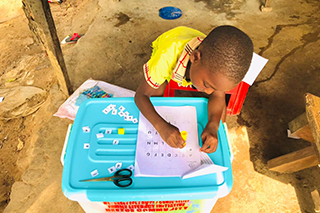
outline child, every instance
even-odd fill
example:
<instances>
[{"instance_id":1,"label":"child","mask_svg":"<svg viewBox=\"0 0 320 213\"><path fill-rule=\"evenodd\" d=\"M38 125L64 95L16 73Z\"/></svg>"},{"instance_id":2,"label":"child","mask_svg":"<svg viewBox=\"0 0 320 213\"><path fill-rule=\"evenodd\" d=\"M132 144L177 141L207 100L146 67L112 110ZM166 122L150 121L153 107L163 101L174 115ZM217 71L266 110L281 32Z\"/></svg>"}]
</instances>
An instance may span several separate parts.
<instances>
[{"instance_id":1,"label":"child","mask_svg":"<svg viewBox=\"0 0 320 213\"><path fill-rule=\"evenodd\" d=\"M191 85L200 91L209 94L208 109L208 122L202 133L201 138L204 146L199 150L208 153L216 151L218 143L217 134L220 119L225 120L226 111L225 96L225 92L230 90L239 84L245 75L250 65L253 53L253 45L251 39L242 31L232 26L221 26L212 30L207 36L199 31L186 27L178 27L166 32L157 38L152 44L153 50L151 58L144 66L144 72L145 80L141 82L136 92L135 98L135 102L141 112L150 122L156 129L164 141L170 146L174 148L183 148L184 141L181 136L178 128L165 121L155 110L150 100L150 96L162 96L168 81L173 80L184 86L189 86Z\"/></svg>"}]
</instances>

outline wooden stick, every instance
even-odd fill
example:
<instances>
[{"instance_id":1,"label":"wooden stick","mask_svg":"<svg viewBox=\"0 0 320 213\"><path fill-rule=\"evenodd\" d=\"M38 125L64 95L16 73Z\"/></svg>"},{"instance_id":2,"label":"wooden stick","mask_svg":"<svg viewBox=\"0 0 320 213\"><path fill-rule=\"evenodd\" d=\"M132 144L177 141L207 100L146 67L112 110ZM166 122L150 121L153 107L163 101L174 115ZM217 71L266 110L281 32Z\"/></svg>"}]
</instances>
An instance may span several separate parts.
<instances>
[{"instance_id":1,"label":"wooden stick","mask_svg":"<svg viewBox=\"0 0 320 213\"><path fill-rule=\"evenodd\" d=\"M316 151L318 156L320 156L320 98L316 96L309 93L307 93L305 97L306 99L306 111L307 117L309 124L316 146Z\"/></svg>"},{"instance_id":2,"label":"wooden stick","mask_svg":"<svg viewBox=\"0 0 320 213\"><path fill-rule=\"evenodd\" d=\"M267 164L270 170L279 172L283 173L287 173L299 171L308 168L318 165L319 162L314 150L313 146L311 146L285 155L272 159L267 162Z\"/></svg>"},{"instance_id":3,"label":"wooden stick","mask_svg":"<svg viewBox=\"0 0 320 213\"><path fill-rule=\"evenodd\" d=\"M292 134L293 135L301 138L310 142L314 142L314 140L311 129L310 128L309 123L305 112L303 114L299 116L292 121L288 124L290 130Z\"/></svg>"}]
</instances>

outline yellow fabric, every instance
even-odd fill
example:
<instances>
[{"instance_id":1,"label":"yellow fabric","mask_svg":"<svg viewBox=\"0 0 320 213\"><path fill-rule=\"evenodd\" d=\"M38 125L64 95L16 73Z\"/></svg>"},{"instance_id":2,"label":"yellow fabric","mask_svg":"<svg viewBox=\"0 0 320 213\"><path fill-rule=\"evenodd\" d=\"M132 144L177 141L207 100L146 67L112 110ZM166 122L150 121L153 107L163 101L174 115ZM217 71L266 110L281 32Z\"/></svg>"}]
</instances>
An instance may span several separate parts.
<instances>
[{"instance_id":1,"label":"yellow fabric","mask_svg":"<svg viewBox=\"0 0 320 213\"><path fill-rule=\"evenodd\" d=\"M187 27L177 27L166 32L159 36L152 44L153 51L150 59L144 66L144 73L146 80L150 86L156 89L165 81L170 81L173 77L173 71L176 67L178 60L187 44L193 39L193 41L199 40L198 44L194 45L194 49L200 44L202 40L206 35L197 30L192 29ZM177 81L183 80L180 83L187 85L188 83L183 79L173 79ZM192 51L188 51L189 55ZM183 76L185 74L182 72Z\"/></svg>"},{"instance_id":2,"label":"yellow fabric","mask_svg":"<svg viewBox=\"0 0 320 213\"><path fill-rule=\"evenodd\" d=\"M178 85L185 87L191 86L192 84L192 82L187 82L185 79L186 70L190 57L191 53L200 45L203 39L202 39L199 37L195 37L188 42L182 52L178 61L177 62L172 74L172 80L178 83Z\"/></svg>"}]
</instances>

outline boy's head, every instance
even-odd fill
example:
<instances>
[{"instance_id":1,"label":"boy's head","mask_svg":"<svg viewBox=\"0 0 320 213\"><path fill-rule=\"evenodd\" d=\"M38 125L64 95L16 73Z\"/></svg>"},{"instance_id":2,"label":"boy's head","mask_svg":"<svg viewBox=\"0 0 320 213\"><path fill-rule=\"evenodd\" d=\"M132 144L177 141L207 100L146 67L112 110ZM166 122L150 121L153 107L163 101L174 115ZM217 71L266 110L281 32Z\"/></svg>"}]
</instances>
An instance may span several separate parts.
<instances>
[{"instance_id":1,"label":"boy's head","mask_svg":"<svg viewBox=\"0 0 320 213\"><path fill-rule=\"evenodd\" d=\"M198 50L193 51L190 57L191 62L190 73L190 78L193 84L200 90L211 93L215 90L227 91L231 89L241 82L249 68L253 53L253 45L251 39L243 32L237 28L232 26L219 26L211 31L199 46ZM218 79L211 83L212 78L220 78L221 82L217 82ZM210 92L204 90L210 86L214 89ZM202 85L203 78L209 80L209 82L203 82Z\"/></svg>"}]
</instances>

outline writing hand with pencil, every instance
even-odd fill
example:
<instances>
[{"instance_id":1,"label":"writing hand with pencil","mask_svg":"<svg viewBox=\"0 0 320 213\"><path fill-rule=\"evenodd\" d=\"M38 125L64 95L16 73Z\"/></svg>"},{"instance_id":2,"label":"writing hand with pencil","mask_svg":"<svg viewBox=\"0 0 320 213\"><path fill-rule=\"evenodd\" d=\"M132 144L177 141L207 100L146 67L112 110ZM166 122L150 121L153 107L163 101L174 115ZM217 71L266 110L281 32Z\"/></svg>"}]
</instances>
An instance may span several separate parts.
<instances>
[{"instance_id":1,"label":"writing hand with pencil","mask_svg":"<svg viewBox=\"0 0 320 213\"><path fill-rule=\"evenodd\" d=\"M162 138L170 147L175 148L184 148L185 144L184 146L185 141L182 137L180 132L178 128L173 125L169 124L171 123L165 123L168 125L162 126L160 127L162 128L157 129L158 132Z\"/></svg>"}]
</instances>

